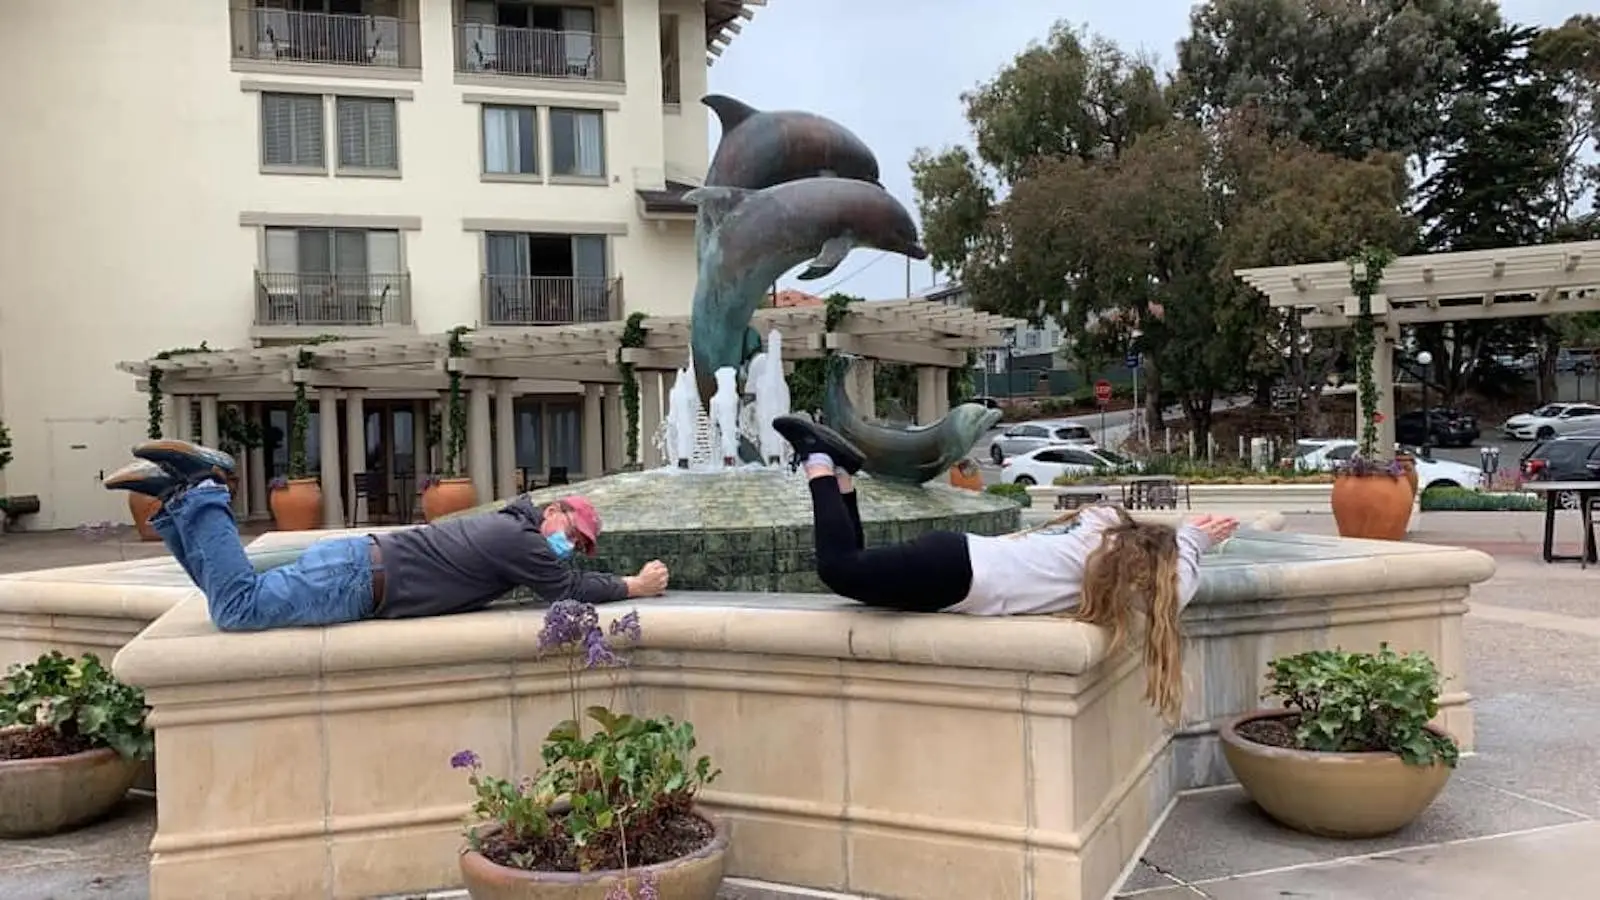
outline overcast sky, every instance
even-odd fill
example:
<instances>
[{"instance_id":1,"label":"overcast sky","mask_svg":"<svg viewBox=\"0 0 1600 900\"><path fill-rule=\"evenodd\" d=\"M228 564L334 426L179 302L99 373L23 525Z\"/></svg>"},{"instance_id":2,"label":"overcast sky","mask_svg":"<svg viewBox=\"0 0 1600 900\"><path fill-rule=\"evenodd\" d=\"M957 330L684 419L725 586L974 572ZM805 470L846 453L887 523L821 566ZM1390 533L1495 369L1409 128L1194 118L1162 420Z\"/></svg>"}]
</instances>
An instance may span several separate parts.
<instances>
[{"instance_id":1,"label":"overcast sky","mask_svg":"<svg viewBox=\"0 0 1600 900\"><path fill-rule=\"evenodd\" d=\"M886 187L916 215L907 162L916 149L970 142L959 98L960 93L989 79L1031 41L1043 38L1057 19L1085 25L1127 49L1149 51L1168 69L1175 64L1175 43L1186 33L1191 0L869 0L768 0L709 71L710 91L734 96L758 108L803 109L831 117L857 133L877 154ZM781 284L825 295L835 289L874 299L906 296L905 258L869 250L855 250L830 277L806 284L787 277ZM1501 0L1507 18L1533 24L1556 25L1594 0ZM926 263L911 264L912 292L925 290L935 277ZM719 131L712 116L713 141Z\"/></svg>"}]
</instances>

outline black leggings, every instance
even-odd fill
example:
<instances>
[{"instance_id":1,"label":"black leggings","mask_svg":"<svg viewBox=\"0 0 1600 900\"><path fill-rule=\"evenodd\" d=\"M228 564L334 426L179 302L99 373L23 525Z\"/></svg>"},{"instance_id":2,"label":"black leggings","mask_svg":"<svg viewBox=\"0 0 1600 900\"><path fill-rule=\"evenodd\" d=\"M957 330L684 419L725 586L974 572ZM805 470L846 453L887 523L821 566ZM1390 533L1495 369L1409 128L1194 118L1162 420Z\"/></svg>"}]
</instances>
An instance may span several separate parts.
<instances>
[{"instance_id":1,"label":"black leggings","mask_svg":"<svg viewBox=\"0 0 1600 900\"><path fill-rule=\"evenodd\" d=\"M908 542L866 549L856 493L842 494L835 477L812 478L809 483L813 501L818 575L833 592L868 605L912 612L937 612L963 600L971 588L972 568L965 534L948 531L930 531Z\"/></svg>"}]
</instances>

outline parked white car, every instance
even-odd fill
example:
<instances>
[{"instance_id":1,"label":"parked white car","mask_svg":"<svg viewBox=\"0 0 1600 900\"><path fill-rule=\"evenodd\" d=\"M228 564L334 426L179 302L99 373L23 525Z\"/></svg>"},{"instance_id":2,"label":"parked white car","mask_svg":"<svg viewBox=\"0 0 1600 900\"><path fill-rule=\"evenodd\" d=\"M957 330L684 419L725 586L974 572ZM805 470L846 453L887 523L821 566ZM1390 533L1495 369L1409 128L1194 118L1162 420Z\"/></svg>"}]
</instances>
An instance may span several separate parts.
<instances>
[{"instance_id":1,"label":"parked white car","mask_svg":"<svg viewBox=\"0 0 1600 900\"><path fill-rule=\"evenodd\" d=\"M1600 430L1600 405L1581 403L1550 403L1531 412L1510 417L1504 422L1503 431L1508 437L1519 440L1544 440L1552 437L1596 430Z\"/></svg>"},{"instance_id":2,"label":"parked white car","mask_svg":"<svg viewBox=\"0 0 1600 900\"><path fill-rule=\"evenodd\" d=\"M1103 448L1077 445L1055 445L1028 451L1002 460L1001 480L1005 483L1024 485L1047 485L1063 475L1082 477L1102 472L1136 472L1143 468L1138 462L1118 452Z\"/></svg>"},{"instance_id":3,"label":"parked white car","mask_svg":"<svg viewBox=\"0 0 1600 900\"><path fill-rule=\"evenodd\" d=\"M989 451L990 456L994 463L999 464L1006 458L1020 455L1039 448L1055 445L1066 445L1093 446L1095 442L1093 434L1088 427L1075 421L1064 419L1048 419L1014 424L992 440Z\"/></svg>"},{"instance_id":4,"label":"parked white car","mask_svg":"<svg viewBox=\"0 0 1600 900\"><path fill-rule=\"evenodd\" d=\"M1295 453L1290 462L1293 468L1310 471L1332 471L1338 464L1349 461L1355 454L1360 444L1354 439L1340 438L1336 439L1303 439L1296 444ZM1448 460L1427 459L1417 456L1415 460L1419 489L1425 490L1434 487L1455 487L1477 490L1482 490L1482 471L1477 467Z\"/></svg>"}]
</instances>

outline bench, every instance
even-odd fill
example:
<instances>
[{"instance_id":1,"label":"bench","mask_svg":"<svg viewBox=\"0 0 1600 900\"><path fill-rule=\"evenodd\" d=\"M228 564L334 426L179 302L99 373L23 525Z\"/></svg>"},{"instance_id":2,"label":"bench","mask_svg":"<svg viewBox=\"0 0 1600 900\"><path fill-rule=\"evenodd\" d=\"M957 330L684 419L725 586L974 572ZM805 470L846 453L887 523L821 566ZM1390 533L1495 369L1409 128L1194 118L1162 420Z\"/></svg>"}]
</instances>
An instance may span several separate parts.
<instances>
[{"instance_id":1,"label":"bench","mask_svg":"<svg viewBox=\"0 0 1600 900\"><path fill-rule=\"evenodd\" d=\"M41 509L41 503L38 495L12 495L0 497L0 532L8 531L11 523L22 516L37 514Z\"/></svg>"}]
</instances>

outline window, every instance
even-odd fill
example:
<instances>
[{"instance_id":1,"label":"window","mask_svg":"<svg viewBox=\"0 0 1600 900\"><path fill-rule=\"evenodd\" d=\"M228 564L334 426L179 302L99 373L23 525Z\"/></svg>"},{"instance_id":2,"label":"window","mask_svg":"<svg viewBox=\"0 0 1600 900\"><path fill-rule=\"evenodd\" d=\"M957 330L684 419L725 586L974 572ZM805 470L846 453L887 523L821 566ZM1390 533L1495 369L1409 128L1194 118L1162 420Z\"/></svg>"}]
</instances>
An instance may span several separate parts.
<instances>
[{"instance_id":1,"label":"window","mask_svg":"<svg viewBox=\"0 0 1600 900\"><path fill-rule=\"evenodd\" d=\"M1056 440L1092 440L1092 436L1086 427L1080 426L1068 426L1056 430L1055 434Z\"/></svg>"},{"instance_id":2,"label":"window","mask_svg":"<svg viewBox=\"0 0 1600 900\"><path fill-rule=\"evenodd\" d=\"M338 324L378 324L399 321L404 276L400 259L399 231L319 228L268 228L265 232L265 258L259 281L257 321L262 324L301 325Z\"/></svg>"},{"instance_id":3,"label":"window","mask_svg":"<svg viewBox=\"0 0 1600 900\"><path fill-rule=\"evenodd\" d=\"M549 114L551 135L552 173L556 175L600 178L606 175L603 130L603 113L594 110L551 109Z\"/></svg>"},{"instance_id":4,"label":"window","mask_svg":"<svg viewBox=\"0 0 1600 900\"><path fill-rule=\"evenodd\" d=\"M1077 450L1062 450L1062 454L1065 462L1072 465L1099 469L1105 466L1103 462L1090 454Z\"/></svg>"},{"instance_id":5,"label":"window","mask_svg":"<svg viewBox=\"0 0 1600 900\"><path fill-rule=\"evenodd\" d=\"M608 274L606 237L599 235L543 234L491 231L485 235L485 320L492 325L535 325L611 320L611 280Z\"/></svg>"},{"instance_id":6,"label":"window","mask_svg":"<svg viewBox=\"0 0 1600 900\"><path fill-rule=\"evenodd\" d=\"M1067 462L1062 451L1056 450L1045 450L1037 453L1034 458L1036 462L1052 464L1063 464Z\"/></svg>"},{"instance_id":7,"label":"window","mask_svg":"<svg viewBox=\"0 0 1600 900\"><path fill-rule=\"evenodd\" d=\"M343 169L389 171L398 171L398 146L395 100L386 98L337 97L336 102L336 114L338 135L338 166Z\"/></svg>"},{"instance_id":8,"label":"window","mask_svg":"<svg viewBox=\"0 0 1600 900\"><path fill-rule=\"evenodd\" d=\"M674 14L662 14L660 20L660 50L662 85L662 102L669 104L681 103L681 90L679 42L679 23L678 16Z\"/></svg>"},{"instance_id":9,"label":"window","mask_svg":"<svg viewBox=\"0 0 1600 900\"><path fill-rule=\"evenodd\" d=\"M496 174L516 174L529 175L538 173L535 109L530 107L485 106L482 111L483 122L484 172Z\"/></svg>"},{"instance_id":10,"label":"window","mask_svg":"<svg viewBox=\"0 0 1600 900\"><path fill-rule=\"evenodd\" d=\"M326 165L324 126L324 102L322 96L307 94L263 93L261 97L262 161L263 166L324 169Z\"/></svg>"},{"instance_id":11,"label":"window","mask_svg":"<svg viewBox=\"0 0 1600 900\"><path fill-rule=\"evenodd\" d=\"M1345 461L1351 459L1354 455L1357 448L1356 444L1344 444L1329 450L1325 455L1325 459L1333 461Z\"/></svg>"}]
</instances>

